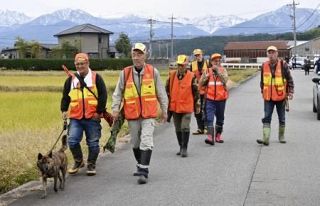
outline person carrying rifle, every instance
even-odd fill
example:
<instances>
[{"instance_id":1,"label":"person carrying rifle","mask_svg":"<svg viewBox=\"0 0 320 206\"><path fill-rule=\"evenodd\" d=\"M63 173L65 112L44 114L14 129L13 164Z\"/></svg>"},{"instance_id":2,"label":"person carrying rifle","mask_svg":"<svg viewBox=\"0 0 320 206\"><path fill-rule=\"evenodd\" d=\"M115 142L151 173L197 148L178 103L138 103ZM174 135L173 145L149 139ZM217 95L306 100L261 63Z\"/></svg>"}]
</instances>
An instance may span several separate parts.
<instances>
[{"instance_id":1,"label":"person carrying rifle","mask_svg":"<svg viewBox=\"0 0 320 206\"><path fill-rule=\"evenodd\" d=\"M74 63L77 71L74 75L70 75L65 82L63 90L63 95L61 101L61 106L62 118L65 119L69 118L70 122L68 130L68 144L75 161L73 167L67 171L71 174L76 174L82 166L84 168L84 161L82 151L80 144L84 131L85 133L89 152L87 160L87 175L91 176L96 174L96 161L100 150L99 147L99 141L101 134L100 116L104 115L107 99L107 92L105 84L101 76L89 68L89 58L87 54L83 53L78 53L75 57Z\"/></svg>"}]
</instances>

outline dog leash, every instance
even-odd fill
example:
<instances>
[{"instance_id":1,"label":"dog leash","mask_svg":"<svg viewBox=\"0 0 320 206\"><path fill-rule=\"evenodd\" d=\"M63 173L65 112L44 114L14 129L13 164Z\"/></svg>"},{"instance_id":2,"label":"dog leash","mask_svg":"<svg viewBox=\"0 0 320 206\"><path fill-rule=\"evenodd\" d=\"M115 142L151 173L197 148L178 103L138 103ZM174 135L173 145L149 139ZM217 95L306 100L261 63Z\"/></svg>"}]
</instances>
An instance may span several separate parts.
<instances>
[{"instance_id":1,"label":"dog leash","mask_svg":"<svg viewBox=\"0 0 320 206\"><path fill-rule=\"evenodd\" d=\"M58 142L61 137L63 133L67 128L67 120L65 120L64 119L63 128L61 132L56 141L52 147L49 151L48 153L49 155L51 151L52 152Z\"/></svg>"}]
</instances>

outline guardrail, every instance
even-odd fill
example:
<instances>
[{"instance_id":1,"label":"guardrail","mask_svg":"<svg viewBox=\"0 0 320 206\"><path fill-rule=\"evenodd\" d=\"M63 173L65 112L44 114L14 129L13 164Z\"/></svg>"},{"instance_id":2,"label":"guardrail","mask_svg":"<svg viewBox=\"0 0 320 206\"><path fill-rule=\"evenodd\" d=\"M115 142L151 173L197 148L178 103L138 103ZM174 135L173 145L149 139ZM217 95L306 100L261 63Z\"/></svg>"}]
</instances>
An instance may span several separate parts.
<instances>
[{"instance_id":1,"label":"guardrail","mask_svg":"<svg viewBox=\"0 0 320 206\"><path fill-rule=\"evenodd\" d=\"M232 68L241 69L254 68L258 68L262 65L259 63L222 63L222 66L226 68Z\"/></svg>"}]
</instances>

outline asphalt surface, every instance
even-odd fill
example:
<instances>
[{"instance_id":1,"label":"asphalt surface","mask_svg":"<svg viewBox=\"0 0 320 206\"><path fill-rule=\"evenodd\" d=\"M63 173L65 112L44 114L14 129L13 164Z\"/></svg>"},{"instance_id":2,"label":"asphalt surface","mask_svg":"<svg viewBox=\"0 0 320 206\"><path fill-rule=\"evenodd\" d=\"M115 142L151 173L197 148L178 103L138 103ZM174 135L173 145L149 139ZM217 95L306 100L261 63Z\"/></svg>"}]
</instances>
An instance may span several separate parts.
<instances>
[{"instance_id":1,"label":"asphalt surface","mask_svg":"<svg viewBox=\"0 0 320 206\"><path fill-rule=\"evenodd\" d=\"M266 205L320 205L320 166L319 132L320 126L312 109L312 84L311 79L312 75L306 77L302 71L293 71L293 76L296 84L294 100L290 102L290 112L286 114L287 119L286 144L281 144L277 141L278 119L274 110L271 139L269 148L256 144L256 139L262 136L263 101L261 97L259 86L259 75L230 91L230 97L227 104L223 137L226 143L209 146L204 143L205 136L191 136L188 151L189 156L185 159L175 155L178 150L173 124L166 124L157 128L155 134L155 145L151 162L149 182L145 185L137 185L137 178L131 175L136 170L134 158L129 144L112 154L100 158L97 167L97 175L92 177L85 176L85 168L78 174L67 178L65 190L54 193L52 185L48 188L48 199L40 199L42 191L33 191L12 203L11 205L35 206L72 205L125 205L137 206L146 205L215 205L220 206L243 205L249 206ZM192 131L196 130L196 122L193 117L192 124Z\"/></svg>"}]
</instances>

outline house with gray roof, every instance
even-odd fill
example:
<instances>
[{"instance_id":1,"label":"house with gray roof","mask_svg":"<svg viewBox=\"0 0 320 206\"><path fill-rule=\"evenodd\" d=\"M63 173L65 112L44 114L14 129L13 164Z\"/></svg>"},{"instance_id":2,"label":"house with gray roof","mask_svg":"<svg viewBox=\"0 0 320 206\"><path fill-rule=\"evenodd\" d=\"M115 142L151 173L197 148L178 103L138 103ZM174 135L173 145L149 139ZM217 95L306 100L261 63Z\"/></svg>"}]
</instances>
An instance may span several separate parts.
<instances>
[{"instance_id":1,"label":"house with gray roof","mask_svg":"<svg viewBox=\"0 0 320 206\"><path fill-rule=\"evenodd\" d=\"M86 53L92 58L99 58L101 59L108 58L112 52L110 49L110 36L114 33L107 30L96 26L91 24L81 24L83 25L78 25L60 32L60 33L53 35L58 38L58 42L60 46L65 42L69 42L69 44L78 48L80 52Z\"/></svg>"}]
</instances>

